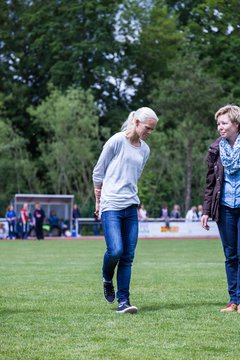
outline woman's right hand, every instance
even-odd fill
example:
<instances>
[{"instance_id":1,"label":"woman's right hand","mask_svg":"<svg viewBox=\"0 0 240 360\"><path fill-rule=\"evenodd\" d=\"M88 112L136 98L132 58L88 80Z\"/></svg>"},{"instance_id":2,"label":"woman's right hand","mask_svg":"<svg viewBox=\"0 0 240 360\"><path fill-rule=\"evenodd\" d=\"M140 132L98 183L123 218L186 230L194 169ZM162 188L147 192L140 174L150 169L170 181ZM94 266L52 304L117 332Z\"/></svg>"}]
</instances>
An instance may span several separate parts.
<instances>
[{"instance_id":1,"label":"woman's right hand","mask_svg":"<svg viewBox=\"0 0 240 360\"><path fill-rule=\"evenodd\" d=\"M100 206L100 202L97 200L96 199L95 208L95 214L98 218L99 216Z\"/></svg>"},{"instance_id":2,"label":"woman's right hand","mask_svg":"<svg viewBox=\"0 0 240 360\"><path fill-rule=\"evenodd\" d=\"M210 226L209 228L208 222L209 216L207 215L202 215L201 220L201 224L204 229L209 230Z\"/></svg>"},{"instance_id":3,"label":"woman's right hand","mask_svg":"<svg viewBox=\"0 0 240 360\"><path fill-rule=\"evenodd\" d=\"M95 207L95 212L96 216L99 216L100 208L100 203L101 193L101 189L102 185L96 185L94 190L95 194L95 200L96 198Z\"/></svg>"}]
</instances>

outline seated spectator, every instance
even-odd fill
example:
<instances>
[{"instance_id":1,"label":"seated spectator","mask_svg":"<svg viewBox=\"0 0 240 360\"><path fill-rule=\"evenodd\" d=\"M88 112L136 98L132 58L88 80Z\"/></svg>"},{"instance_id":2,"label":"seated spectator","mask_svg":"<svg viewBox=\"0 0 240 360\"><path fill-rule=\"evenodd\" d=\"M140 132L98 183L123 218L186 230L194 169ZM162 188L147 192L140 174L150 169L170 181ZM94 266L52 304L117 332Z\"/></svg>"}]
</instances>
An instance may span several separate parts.
<instances>
[{"instance_id":1,"label":"seated spectator","mask_svg":"<svg viewBox=\"0 0 240 360\"><path fill-rule=\"evenodd\" d=\"M193 206L187 213L185 219L186 222L198 221L197 209L196 206Z\"/></svg>"},{"instance_id":2,"label":"seated spectator","mask_svg":"<svg viewBox=\"0 0 240 360\"><path fill-rule=\"evenodd\" d=\"M147 212L145 208L143 202L140 206L139 210L138 211L138 220L141 221L146 221L148 217L147 216Z\"/></svg>"},{"instance_id":3,"label":"seated spectator","mask_svg":"<svg viewBox=\"0 0 240 360\"><path fill-rule=\"evenodd\" d=\"M55 231L57 231L57 235L60 236L61 236L62 231L61 226L60 222L59 224L59 219L54 210L53 209L50 213L49 220L49 224L51 233Z\"/></svg>"},{"instance_id":4,"label":"seated spectator","mask_svg":"<svg viewBox=\"0 0 240 360\"><path fill-rule=\"evenodd\" d=\"M176 203L173 207L173 211L172 209L170 216L172 218L177 219L181 218L180 206L177 204Z\"/></svg>"},{"instance_id":5,"label":"seated spectator","mask_svg":"<svg viewBox=\"0 0 240 360\"><path fill-rule=\"evenodd\" d=\"M48 218L45 218L43 222L43 228L44 236L49 236L50 234L51 229L50 227Z\"/></svg>"},{"instance_id":6,"label":"seated spectator","mask_svg":"<svg viewBox=\"0 0 240 360\"><path fill-rule=\"evenodd\" d=\"M66 221L63 220L65 219L60 219L59 224L61 231L61 237L65 237L66 235L66 233L68 229L68 225Z\"/></svg>"},{"instance_id":7,"label":"seated spectator","mask_svg":"<svg viewBox=\"0 0 240 360\"><path fill-rule=\"evenodd\" d=\"M197 210L198 219L200 222L203 212L203 206L202 205L198 205Z\"/></svg>"},{"instance_id":8,"label":"seated spectator","mask_svg":"<svg viewBox=\"0 0 240 360\"><path fill-rule=\"evenodd\" d=\"M5 239L6 237L6 231L4 223L0 223L0 239Z\"/></svg>"},{"instance_id":9,"label":"seated spectator","mask_svg":"<svg viewBox=\"0 0 240 360\"><path fill-rule=\"evenodd\" d=\"M16 213L12 205L10 205L7 212L6 213L5 217L8 223L8 230L9 230L8 234L8 238L11 239L15 239L16 233L15 235L16 229Z\"/></svg>"}]
</instances>

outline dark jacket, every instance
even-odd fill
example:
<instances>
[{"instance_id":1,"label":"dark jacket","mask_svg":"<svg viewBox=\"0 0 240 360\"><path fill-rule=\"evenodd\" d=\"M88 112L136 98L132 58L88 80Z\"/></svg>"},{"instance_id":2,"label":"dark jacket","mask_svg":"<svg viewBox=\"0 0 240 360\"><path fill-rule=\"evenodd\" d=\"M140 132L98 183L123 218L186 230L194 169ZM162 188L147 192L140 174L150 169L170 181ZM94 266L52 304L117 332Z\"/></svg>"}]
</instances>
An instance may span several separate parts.
<instances>
[{"instance_id":1,"label":"dark jacket","mask_svg":"<svg viewBox=\"0 0 240 360\"><path fill-rule=\"evenodd\" d=\"M208 170L206 178L206 185L204 194L203 211L203 215L207 215L217 222L219 218L219 213L220 201L222 193L222 187L224 179L224 170L223 166L221 162L219 151L219 144L221 137L217 138L210 146L208 150L207 162L208 166Z\"/></svg>"},{"instance_id":2,"label":"dark jacket","mask_svg":"<svg viewBox=\"0 0 240 360\"><path fill-rule=\"evenodd\" d=\"M37 222L43 222L45 217L45 213L43 209L37 209L33 212L35 213L33 214L36 221Z\"/></svg>"}]
</instances>

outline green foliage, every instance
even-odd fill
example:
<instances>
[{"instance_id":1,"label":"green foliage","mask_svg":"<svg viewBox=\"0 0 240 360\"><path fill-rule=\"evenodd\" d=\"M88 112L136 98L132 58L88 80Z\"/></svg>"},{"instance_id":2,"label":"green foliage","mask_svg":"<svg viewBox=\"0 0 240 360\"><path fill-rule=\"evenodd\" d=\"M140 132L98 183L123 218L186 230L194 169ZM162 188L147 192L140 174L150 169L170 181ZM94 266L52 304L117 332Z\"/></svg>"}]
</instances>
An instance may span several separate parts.
<instances>
[{"instance_id":1,"label":"green foliage","mask_svg":"<svg viewBox=\"0 0 240 360\"><path fill-rule=\"evenodd\" d=\"M206 61L202 62L198 60L197 54L188 54L186 57L180 57L170 65L172 72L171 78L165 80L161 82L155 82L154 89L150 97L154 108L159 109L162 126L160 130L164 132L165 137L159 137L159 142L162 138L161 145L153 143L152 148L154 158L150 161L149 168L154 169L155 179L155 192L153 196L159 207L163 201L172 205L179 202L185 212L194 202L198 203L202 202L204 179L206 171L206 166L204 160L207 149L207 145L216 135L214 128L213 111L218 107L222 93L220 83L204 71L207 65ZM148 174L146 174L145 182L148 182Z\"/></svg>"},{"instance_id":2,"label":"green foliage","mask_svg":"<svg viewBox=\"0 0 240 360\"><path fill-rule=\"evenodd\" d=\"M141 28L139 31L139 41L133 46L134 52L134 59L136 66L135 70L137 74L136 76L141 79L141 81L137 88L137 91L134 100L136 104L142 103L146 105L148 101L147 96L150 91L151 91L154 81L163 79L167 77L169 73L168 65L170 60L174 58L181 43L182 35L177 29L176 24L176 15L172 12L168 11L164 1L160 0L155 3L155 5L147 12L146 10L145 21L142 19Z\"/></svg>"},{"instance_id":3,"label":"green foliage","mask_svg":"<svg viewBox=\"0 0 240 360\"><path fill-rule=\"evenodd\" d=\"M98 136L102 141L118 130L129 112L141 106L152 106L161 117L161 130L159 124L155 135L150 139L151 156L139 185L140 197L153 216L158 216L161 204L166 201L170 206L177 202L184 208L202 201L202 189L205 171L204 157L209 143L216 135L212 118L218 107L228 103L240 103L239 32L239 1L207 0L176 1L172 0L123 0L120 4L117 0L60 1L26 0L2 1L0 3L0 114L3 124L1 142L2 150L0 162L1 170L6 176L1 182L0 200L5 204L14 192L73 192L88 214L92 212L93 205L90 187L92 167L101 150ZM69 105L72 90L82 89L78 99L74 96L73 105ZM80 120L76 109L78 101L85 115ZM7 179L17 179L15 184ZM32 107L36 113L26 110ZM92 119L89 123L87 112ZM76 123L76 133L72 128Z\"/></svg>"},{"instance_id":4,"label":"green foliage","mask_svg":"<svg viewBox=\"0 0 240 360\"><path fill-rule=\"evenodd\" d=\"M37 177L37 169L29 154L26 149L26 141L13 130L9 121L4 120L0 117L0 171L2 175L0 178L0 186L1 190L0 195L1 211L1 215L5 217L5 210L10 201L15 193L23 193L21 192L36 193L41 192L41 188L40 183Z\"/></svg>"},{"instance_id":5,"label":"green foliage","mask_svg":"<svg viewBox=\"0 0 240 360\"><path fill-rule=\"evenodd\" d=\"M188 45L192 51L198 51L202 59L206 57L210 57L211 61L209 62L207 71L211 74L214 74L222 83L226 96L231 94L239 99L240 89L238 80L240 75L238 53L240 45L239 28L239 19L236 15L239 10L239 1L235 0L228 2L221 0L208 0L202 1L196 0L186 2L172 1L168 1L174 8L179 17L179 28L185 32Z\"/></svg>"},{"instance_id":6,"label":"green foliage","mask_svg":"<svg viewBox=\"0 0 240 360\"><path fill-rule=\"evenodd\" d=\"M182 35L176 30L176 16L168 11L162 0L152 10L148 22L142 26L139 42L140 45L139 58L137 59L139 68L143 74L146 84L150 81L152 81L158 78L165 78L168 73L168 64L169 60L175 57L177 52L177 48L180 42Z\"/></svg>"},{"instance_id":7,"label":"green foliage","mask_svg":"<svg viewBox=\"0 0 240 360\"><path fill-rule=\"evenodd\" d=\"M117 87L111 80L115 78L121 79L127 66L127 58L124 53L123 45L115 39L115 19L119 6L118 1L114 0L69 1L65 0L60 1L50 0L46 2L42 0L24 1L15 1L1 1L2 7L0 14L1 29L0 34L0 73L2 81L0 85L0 90L6 94L5 103L8 110L8 115L14 123L27 137L32 135L32 125L26 112L27 106L39 104L48 94L48 83L50 82L60 89L66 90L69 86L80 86L87 90L91 88L98 103L103 108L105 112L113 106L118 99L121 104L121 109L126 109L126 104L121 99L122 93L120 80ZM34 153L38 144L33 142L30 149Z\"/></svg>"},{"instance_id":8,"label":"green foliage","mask_svg":"<svg viewBox=\"0 0 240 360\"><path fill-rule=\"evenodd\" d=\"M92 170L96 160L96 156L99 152L100 148L98 122L97 111L93 97L89 91L84 91L79 88L69 88L66 92L62 92L55 88L52 88L48 97L35 109L30 107L29 112L35 124L46 133L46 140L39 145L39 164L42 168L40 170L48 193L67 194L75 194L83 209L93 197L92 180Z\"/></svg>"}]
</instances>

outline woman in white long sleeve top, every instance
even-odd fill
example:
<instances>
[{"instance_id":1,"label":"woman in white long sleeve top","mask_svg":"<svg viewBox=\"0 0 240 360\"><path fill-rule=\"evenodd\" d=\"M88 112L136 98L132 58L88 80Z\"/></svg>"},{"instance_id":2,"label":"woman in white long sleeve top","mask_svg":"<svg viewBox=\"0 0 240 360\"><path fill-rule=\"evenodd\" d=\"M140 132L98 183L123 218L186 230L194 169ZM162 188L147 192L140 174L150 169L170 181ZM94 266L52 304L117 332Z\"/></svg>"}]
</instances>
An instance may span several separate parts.
<instances>
[{"instance_id":1,"label":"woman in white long sleeve top","mask_svg":"<svg viewBox=\"0 0 240 360\"><path fill-rule=\"evenodd\" d=\"M138 237L138 223L137 208L140 202L137 194L138 192L137 183L148 158L150 151L149 147L144 141L151 133L155 129L158 119L154 111L148 107L139 108L136 112L131 112L122 127L122 131L112 136L105 144L101 154L93 172L93 180L95 189L96 203L96 214L101 214L103 228L107 249L103 261L102 274L103 272L104 296L108 303L113 303L115 300L115 292L113 282L114 273L117 266L117 285L118 313L137 313L137 307L130 305L129 292L131 273L131 269Z\"/></svg>"}]
</instances>

